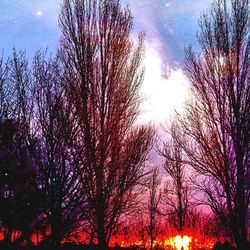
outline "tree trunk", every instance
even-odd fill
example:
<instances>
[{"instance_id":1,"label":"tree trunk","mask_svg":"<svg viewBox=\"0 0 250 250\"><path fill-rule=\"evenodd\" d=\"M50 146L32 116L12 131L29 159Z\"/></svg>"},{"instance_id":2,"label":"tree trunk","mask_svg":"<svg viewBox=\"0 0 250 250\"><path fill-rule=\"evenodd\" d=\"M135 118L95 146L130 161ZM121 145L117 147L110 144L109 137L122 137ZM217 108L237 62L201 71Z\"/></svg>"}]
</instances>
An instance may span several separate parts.
<instances>
[{"instance_id":1,"label":"tree trunk","mask_svg":"<svg viewBox=\"0 0 250 250\"><path fill-rule=\"evenodd\" d=\"M236 206L236 216L238 232L238 236L236 240L236 244L239 249L244 249L247 243L247 239L246 222L246 213L245 196L244 191L245 193L245 186L244 188L245 183L244 172L244 165L243 160L244 156L242 148L240 144L240 142L236 141L236 156L237 174L237 187L236 193L237 191ZM240 137L239 136L240 132L238 130L238 135L236 140Z\"/></svg>"},{"instance_id":2,"label":"tree trunk","mask_svg":"<svg viewBox=\"0 0 250 250\"><path fill-rule=\"evenodd\" d=\"M4 240L5 242L10 244L12 242L11 237L13 231L10 227L6 226L4 228Z\"/></svg>"},{"instance_id":3,"label":"tree trunk","mask_svg":"<svg viewBox=\"0 0 250 250\"><path fill-rule=\"evenodd\" d=\"M150 238L150 250L154 249L153 248L154 237L153 234L154 226L153 217L151 214L150 223L150 228L149 232Z\"/></svg>"},{"instance_id":4,"label":"tree trunk","mask_svg":"<svg viewBox=\"0 0 250 250\"><path fill-rule=\"evenodd\" d=\"M51 224L51 241L52 245L57 247L58 246L60 245L60 240L61 242L60 235L60 228L59 223L58 223L55 221L54 220Z\"/></svg>"},{"instance_id":5,"label":"tree trunk","mask_svg":"<svg viewBox=\"0 0 250 250\"><path fill-rule=\"evenodd\" d=\"M100 250L103 249L107 248L107 244L105 235L104 222L104 212L99 209L98 214L97 229L98 245Z\"/></svg>"}]
</instances>

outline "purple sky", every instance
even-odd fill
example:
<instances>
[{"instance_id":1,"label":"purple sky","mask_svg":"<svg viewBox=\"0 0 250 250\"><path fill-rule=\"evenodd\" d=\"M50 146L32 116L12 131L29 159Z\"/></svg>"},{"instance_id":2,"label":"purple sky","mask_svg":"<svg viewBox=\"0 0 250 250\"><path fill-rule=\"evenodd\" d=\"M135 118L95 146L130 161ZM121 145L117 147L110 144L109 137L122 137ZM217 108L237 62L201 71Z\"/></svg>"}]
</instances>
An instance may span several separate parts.
<instances>
[{"instance_id":1,"label":"purple sky","mask_svg":"<svg viewBox=\"0 0 250 250\"><path fill-rule=\"evenodd\" d=\"M163 121L174 107L179 107L187 92L185 92L187 83L180 68L183 61L183 51L184 45L191 44L197 49L196 35L197 27L197 22L200 14L208 8L213 0L120 0L123 4L128 3L132 10L135 20L135 33L141 30L145 31L147 35L145 59L144 63L146 67L146 74L142 92L145 96L147 101L143 105L142 110L144 111L141 119L146 121L151 120L156 120ZM4 56L8 56L11 52L14 45L18 50L26 49L28 57L32 58L32 56L37 49L48 47L48 50L54 52L57 46L60 34L57 23L57 18L60 7L60 0L0 0L0 30L1 34L0 45L0 49L4 52ZM167 74L169 79L164 78Z\"/></svg>"},{"instance_id":2,"label":"purple sky","mask_svg":"<svg viewBox=\"0 0 250 250\"><path fill-rule=\"evenodd\" d=\"M146 30L148 42L157 43L158 49L165 61L174 66L178 65L182 60L183 56L183 45L191 43L196 45L196 41L195 36L197 28L197 20L201 12L205 10L210 4L212 0L122 0L121 3L128 3L131 8L135 18L135 30ZM60 7L60 0L0 0L0 29L1 33L0 46L1 49L5 48L6 53L9 54L14 45L19 49L26 49L28 54L32 55L37 48L43 48L47 46L53 51L56 47L59 35L57 23L57 18Z\"/></svg>"}]
</instances>

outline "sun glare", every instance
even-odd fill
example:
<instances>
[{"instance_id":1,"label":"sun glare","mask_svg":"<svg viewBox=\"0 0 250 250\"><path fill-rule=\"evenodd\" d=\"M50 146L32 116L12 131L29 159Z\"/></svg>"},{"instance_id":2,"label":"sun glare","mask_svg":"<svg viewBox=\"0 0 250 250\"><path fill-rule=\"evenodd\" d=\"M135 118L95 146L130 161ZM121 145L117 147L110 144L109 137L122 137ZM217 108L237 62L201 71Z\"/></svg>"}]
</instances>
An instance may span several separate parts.
<instances>
[{"instance_id":1,"label":"sun glare","mask_svg":"<svg viewBox=\"0 0 250 250\"><path fill-rule=\"evenodd\" d=\"M162 71L163 67L162 61L160 56L156 50L148 45L146 48L145 58L144 62L145 68L145 76L144 81L142 87L142 95L144 99L141 105L141 109L142 113L140 120L145 122L152 121L163 122L167 120L172 113L174 113L174 110L181 112L183 104L188 95L188 85L187 80L180 69L176 70L171 70L169 78L165 78Z\"/></svg>"},{"instance_id":2,"label":"sun glare","mask_svg":"<svg viewBox=\"0 0 250 250\"><path fill-rule=\"evenodd\" d=\"M178 235L174 238L175 245L177 250L188 250L189 248L189 243L191 242L191 238L189 236L185 236L181 237L182 236Z\"/></svg>"}]
</instances>

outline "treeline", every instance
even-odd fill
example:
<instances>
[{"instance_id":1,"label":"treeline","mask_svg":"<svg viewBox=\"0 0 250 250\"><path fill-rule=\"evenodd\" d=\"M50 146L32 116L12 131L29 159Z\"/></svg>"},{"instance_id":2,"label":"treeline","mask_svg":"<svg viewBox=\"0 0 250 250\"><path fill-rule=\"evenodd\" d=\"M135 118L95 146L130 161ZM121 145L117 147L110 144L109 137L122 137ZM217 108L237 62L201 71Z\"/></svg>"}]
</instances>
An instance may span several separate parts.
<instances>
[{"instance_id":1,"label":"treeline","mask_svg":"<svg viewBox=\"0 0 250 250\"><path fill-rule=\"evenodd\" d=\"M37 233L37 237L42 236L51 246L56 246L80 229L90 233L103 249L107 244L116 227L121 216L134 208L136 199L146 176L146 156L152 145L154 131L151 127L134 125L138 114L139 94L142 78L141 61L143 34L139 35L138 42L135 46L130 39L133 20L129 9L121 7L119 1L84 1L64 0L59 20L62 36L57 54L54 58L41 50L36 53L30 65L24 52L14 52L7 62L1 61L0 68L0 176L0 216L5 242L23 242L30 243L32 234Z\"/></svg>"},{"instance_id":2,"label":"treeline","mask_svg":"<svg viewBox=\"0 0 250 250\"><path fill-rule=\"evenodd\" d=\"M149 167L148 154L156 144L154 129L150 126L137 124L140 100L140 89L143 79L142 59L144 34L139 34L137 42L132 42L133 18L128 7L122 7L119 0L63 0L59 21L62 34L56 55L51 57L46 51L38 51L30 64L24 52L14 51L7 61L0 60L0 218L5 244L30 245L32 236L36 235L38 243L42 239L45 246L58 247L63 241L87 235L89 245L96 244L103 250L110 242L113 235L123 234L124 238L128 231L136 232L143 243L145 234L150 240L152 250L162 227L162 221L181 235L200 228L199 235L219 235L241 249L247 247L249 201L250 197L250 165L249 158L250 136L250 79L249 0L230 0L231 6L227 8L226 1L216 0L210 11L200 19L199 41L203 53L197 56L190 46L186 51L186 61L183 69L190 81L192 97L186 104L183 115L177 114L168 130L167 141L158 151L165 161L163 168ZM211 207L215 217L200 215L195 207L202 204ZM164 187L161 177L165 173L170 179ZM202 224L202 217L207 221Z\"/></svg>"}]
</instances>

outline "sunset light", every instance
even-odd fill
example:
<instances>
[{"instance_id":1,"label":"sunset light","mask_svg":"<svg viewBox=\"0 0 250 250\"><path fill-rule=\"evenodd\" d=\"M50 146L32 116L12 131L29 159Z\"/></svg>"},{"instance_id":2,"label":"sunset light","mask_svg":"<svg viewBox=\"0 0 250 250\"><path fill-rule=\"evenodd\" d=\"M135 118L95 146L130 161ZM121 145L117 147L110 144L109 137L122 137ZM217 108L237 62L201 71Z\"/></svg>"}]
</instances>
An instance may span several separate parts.
<instances>
[{"instance_id":1,"label":"sunset light","mask_svg":"<svg viewBox=\"0 0 250 250\"><path fill-rule=\"evenodd\" d=\"M0 58L0 250L192 250L250 250L250 146L250 24L250 0L34 0L1 0L0 5L0 48L2 52Z\"/></svg>"},{"instance_id":2,"label":"sunset light","mask_svg":"<svg viewBox=\"0 0 250 250\"><path fill-rule=\"evenodd\" d=\"M168 76L164 75L167 65L163 66L162 60L158 51L154 47L154 42L152 48L150 43L146 47L144 64L145 68L145 76L144 81L142 85L142 95L141 114L139 118L140 119L145 122L152 121L159 122L163 122L170 118L176 109L176 111L181 112L183 107L184 103L188 96L188 82L181 69L175 70L170 70L169 74Z\"/></svg>"},{"instance_id":3,"label":"sunset light","mask_svg":"<svg viewBox=\"0 0 250 250\"><path fill-rule=\"evenodd\" d=\"M174 238L175 245L177 249L178 250L188 250L189 248L189 243L191 242L191 238L190 237L185 235L186 236L180 237L182 236L178 235Z\"/></svg>"}]
</instances>

